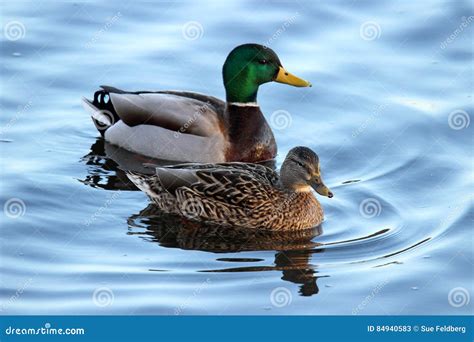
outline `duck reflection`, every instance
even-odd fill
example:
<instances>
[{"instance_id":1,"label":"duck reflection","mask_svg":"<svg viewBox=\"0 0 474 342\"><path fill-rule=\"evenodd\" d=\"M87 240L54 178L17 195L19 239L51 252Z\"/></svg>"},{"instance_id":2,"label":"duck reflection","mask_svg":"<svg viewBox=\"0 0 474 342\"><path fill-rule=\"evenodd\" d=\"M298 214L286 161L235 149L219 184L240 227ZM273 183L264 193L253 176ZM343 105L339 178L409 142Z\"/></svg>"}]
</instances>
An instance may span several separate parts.
<instances>
[{"instance_id":1,"label":"duck reflection","mask_svg":"<svg viewBox=\"0 0 474 342\"><path fill-rule=\"evenodd\" d=\"M79 180L84 184L97 188L101 188L107 190L119 190L140 191L128 178L124 172L128 170L138 172L145 174L153 174L154 170L154 166L169 164L170 162L158 160L132 153L124 149L118 147L107 142L99 137L91 147L90 152L81 159L89 168L88 173L85 178Z\"/></svg>"},{"instance_id":2,"label":"duck reflection","mask_svg":"<svg viewBox=\"0 0 474 342\"><path fill-rule=\"evenodd\" d=\"M216 253L233 253L247 251L259 251L272 250L276 252L273 266L260 266L232 267L220 269L202 270L202 272L249 272L282 271L282 280L301 285L299 293L303 296L309 296L319 293L315 266L311 265L310 261L313 254L323 252L318 243L311 241L323 232L321 226L309 229L296 231L275 231L253 230L235 227L227 227L191 221L179 216L167 214L162 212L151 203L139 213L131 216L128 220L130 229L129 234L141 236L150 241L156 242L165 247L204 251ZM218 258L219 261L238 262L249 261L262 261L258 259L227 258Z\"/></svg>"},{"instance_id":3,"label":"duck reflection","mask_svg":"<svg viewBox=\"0 0 474 342\"><path fill-rule=\"evenodd\" d=\"M318 293L319 289L316 282L318 278L315 266L310 263L312 255L324 251L319 244L311 241L322 232L321 226L305 230L287 231L268 231L219 226L191 221L175 215L165 214L151 204L138 213L131 216L128 220L130 235L138 235L150 241L158 243L164 247L203 251L217 253L233 253L247 251L276 251L273 266L263 266L233 267L213 270L202 270L202 272L248 272L281 271L282 275L281 279L300 285L299 293L303 296L310 296ZM86 185L111 191L118 190L139 191L126 175L124 171L133 171L145 174L153 174L155 165L169 165L176 162L154 159L132 153L98 138L91 148L90 152L81 159L88 167L88 174L79 181ZM218 258L219 261L230 262L248 262L263 261L260 259L237 258ZM263 164L275 169L275 162L271 161Z\"/></svg>"}]
</instances>

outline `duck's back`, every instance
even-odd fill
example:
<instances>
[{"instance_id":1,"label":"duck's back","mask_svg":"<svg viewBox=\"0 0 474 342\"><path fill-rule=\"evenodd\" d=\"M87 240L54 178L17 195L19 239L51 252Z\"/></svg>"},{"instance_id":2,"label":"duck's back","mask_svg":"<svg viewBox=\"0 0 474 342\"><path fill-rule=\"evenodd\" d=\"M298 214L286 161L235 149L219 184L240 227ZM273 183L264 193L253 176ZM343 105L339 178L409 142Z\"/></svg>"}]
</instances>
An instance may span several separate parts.
<instances>
[{"instance_id":1,"label":"duck's back","mask_svg":"<svg viewBox=\"0 0 474 342\"><path fill-rule=\"evenodd\" d=\"M164 211L179 214L192 219L226 225L274 230L301 229L318 225L322 220L323 215L321 207L311 192L303 193L289 193L280 188L277 173L263 165L243 163L223 163L221 164L198 164L178 165L170 167L158 168L155 176L145 176L129 175L133 182L142 190Z\"/></svg>"},{"instance_id":2,"label":"duck's back","mask_svg":"<svg viewBox=\"0 0 474 342\"><path fill-rule=\"evenodd\" d=\"M214 97L198 93L182 91L147 91L129 92L103 85L101 90L95 92L93 101L83 99L84 108L90 112L96 127L107 141L127 150L158 159L172 160L185 162L216 163L228 161L257 162L273 159L276 155L277 149L272 131L258 105L227 103Z\"/></svg>"},{"instance_id":3,"label":"duck's back","mask_svg":"<svg viewBox=\"0 0 474 342\"><path fill-rule=\"evenodd\" d=\"M97 128L108 142L134 152L159 159L200 162L214 162L225 161L226 141L223 122L225 106L225 102L213 97L198 93L174 91L143 92L126 92L112 87L104 86L102 90L96 92L93 101L84 100L85 106L91 113L94 122Z\"/></svg>"}]
</instances>

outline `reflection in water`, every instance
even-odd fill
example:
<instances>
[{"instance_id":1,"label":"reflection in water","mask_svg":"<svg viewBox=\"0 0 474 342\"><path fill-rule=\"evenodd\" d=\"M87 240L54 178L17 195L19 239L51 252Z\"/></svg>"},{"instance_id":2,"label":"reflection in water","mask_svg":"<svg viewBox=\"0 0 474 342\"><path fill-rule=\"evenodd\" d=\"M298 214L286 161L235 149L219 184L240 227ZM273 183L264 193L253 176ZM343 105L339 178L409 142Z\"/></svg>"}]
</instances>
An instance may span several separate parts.
<instances>
[{"instance_id":1,"label":"reflection in water","mask_svg":"<svg viewBox=\"0 0 474 342\"><path fill-rule=\"evenodd\" d=\"M255 272L282 271L282 280L301 285L299 291L302 296L310 296L318 293L316 265L310 263L312 255L330 250L348 263L364 263L374 260L365 256L351 261L347 257L358 248L375 250L370 244L397 231L387 228L379 229L373 233L345 240L328 241L323 244L314 242L314 238L322 234L321 226L310 229L283 232L234 228L190 221L181 217L160 212L154 205L150 204L139 213L131 216L128 221L130 235L139 235L164 247L203 251L215 253L233 253L249 251L275 251L274 264L269 266L252 265L252 266L197 270L201 272ZM88 174L81 182L92 187L110 190L138 190L124 173L129 170L146 174L153 174L155 166L172 164L177 162L154 159L138 155L108 143L98 138L87 155L81 159L89 167ZM383 260L413 248L429 240L429 237L401 249L377 255L375 259ZM252 258L219 258L218 261L227 262L248 262L255 263L263 260ZM263 163L275 169L275 161ZM360 180L347 180L343 184L358 182ZM388 204L384 209L388 211Z\"/></svg>"},{"instance_id":2,"label":"reflection in water","mask_svg":"<svg viewBox=\"0 0 474 342\"><path fill-rule=\"evenodd\" d=\"M26 213L15 219L2 215L0 242L0 302L6 303L4 314L129 314L133 308L137 314L169 314L175 306L186 303L189 314L235 314L266 314L272 290L284 285L293 294L292 304L271 312L277 314L348 314L376 287L387 284L361 314L378 315L388 312L412 315L431 313L462 315L471 314L473 301L462 307L452 307L446 298L453 287L472 288L472 219L474 210L468 189L472 186L472 129L473 108L472 103L472 24L446 46L442 43L473 13L468 1L417 1L394 4L386 0L371 3L302 0L297 2L232 2L232 11L223 11L221 6L203 6L201 2L141 2L139 6L118 9L119 3L71 2L43 2L34 18L26 9L24 1L2 1L1 13L26 25L27 35L18 41L2 40L1 56L5 85L1 94L2 158L2 204L14 197L25 202ZM148 205L144 193L125 191L119 196L110 196L116 190L136 190L121 170L143 168L147 160L90 137L99 135L78 101L104 81L132 89L183 89L223 96L220 67L229 51L239 42L267 42L273 30L281 26L291 13L301 13L272 44L290 70L316 83L313 88L298 89L274 84L262 87L260 104L273 129L281 154L298 144L315 148L324 163L328 182L337 194L334 199L323 202L327 220L323 223L324 234L311 240L321 244L282 249L225 254L163 247L158 244L177 245L166 235L157 244L151 228L135 217L133 224L142 224L145 229L126 226L127 219ZM191 18L204 24L205 36L186 44L179 28ZM96 306L90 298L98 286L113 289L115 302L106 308ZM383 34L368 42L358 35L362 23L375 16ZM112 14L120 10L123 16L88 48L84 48ZM375 216L361 214L360 205L365 199L377 199L381 209ZM206 248L205 241L190 243L192 230L182 229L182 245ZM209 277L213 283L197 297L192 292ZM296 296L295 287L303 294L316 292L316 279L322 295ZM11 301L30 278L20 299ZM246 28L242 30L235 18L242 18ZM272 115L282 109L292 115Z\"/></svg>"},{"instance_id":3,"label":"reflection in water","mask_svg":"<svg viewBox=\"0 0 474 342\"><path fill-rule=\"evenodd\" d=\"M194 222L178 216L163 213L152 204L137 214L133 215L128 219L128 223L132 230L129 234L134 235L141 235L150 241L157 242L163 247L197 250L218 253L231 253L247 251L275 250L276 252L273 266L258 266L236 267L208 270L201 270L201 272L247 272L282 271L282 280L289 281L296 284L301 284L300 293L304 296L310 296L319 292L316 282L317 278L315 268L310 262L311 254L322 252L325 249L313 249L319 245L311 240L322 233L321 226L305 230L291 231L269 231L230 227ZM249 262L262 261L259 259L248 259L220 258L219 261L236 262ZM146 229L137 233L136 228Z\"/></svg>"},{"instance_id":4,"label":"reflection in water","mask_svg":"<svg viewBox=\"0 0 474 342\"><path fill-rule=\"evenodd\" d=\"M314 238L322 234L321 226L312 229L283 232L234 228L190 221L181 217L161 212L151 203L139 213L131 216L128 221L130 235L139 235L164 247L203 251L215 253L233 253L249 251L276 251L273 265L267 266L254 265L250 266L200 270L200 272L255 272L282 271L282 280L301 285L299 293L303 296L310 296L318 293L316 265L310 263L312 255L326 251L336 252L341 259L348 263L365 263L373 260L365 255L361 258L352 259L350 253L359 248L375 250L369 245L390 234L391 229L387 228L379 229L373 233L345 240L328 241L323 244L314 242ZM156 165L169 165L176 162L154 159L138 155L110 144L99 138L91 147L91 151L81 159L89 167L88 174L81 182L92 187L110 190L138 190L124 173L129 170L146 174L152 174ZM427 238L399 250L379 254L374 258L383 260L413 248L429 240ZM256 263L264 260L252 258L219 258L218 261L227 262L247 262ZM263 163L275 169L275 161ZM358 180L347 180L343 184L358 182ZM388 204L384 209L388 211Z\"/></svg>"},{"instance_id":5,"label":"reflection in water","mask_svg":"<svg viewBox=\"0 0 474 342\"><path fill-rule=\"evenodd\" d=\"M88 167L88 173L84 179L78 181L95 188L101 188L107 190L127 190L138 191L138 188L129 180L124 171L120 169L117 162L106 156L105 147L106 142L102 139L97 139L95 143L91 146L91 151L81 159Z\"/></svg>"},{"instance_id":6,"label":"reflection in water","mask_svg":"<svg viewBox=\"0 0 474 342\"><path fill-rule=\"evenodd\" d=\"M128 223L131 227L146 228L145 234L152 241L159 242L161 246L205 251L217 253L224 253L263 250L289 250L310 249L319 245L310 240L322 233L321 226L304 230L290 231L280 231L260 230L231 227L199 222L190 221L180 216L163 213L154 204L150 204L138 214L133 215L128 219ZM130 233L134 235L143 233Z\"/></svg>"},{"instance_id":7,"label":"reflection in water","mask_svg":"<svg viewBox=\"0 0 474 342\"><path fill-rule=\"evenodd\" d=\"M286 251L280 252L275 255L275 259L276 269L282 270L283 275L281 279L283 280L292 282L296 284L301 284L299 292L302 296L310 296L319 292L319 289L316 282L319 277L314 276L316 272L314 266L310 265L310 258L313 253L323 252L325 249L319 249L317 250L302 250Z\"/></svg>"},{"instance_id":8,"label":"reflection in water","mask_svg":"<svg viewBox=\"0 0 474 342\"><path fill-rule=\"evenodd\" d=\"M282 271L281 279L301 285L300 292L304 297L319 293L315 268L310 262L311 255L325 250L320 248L313 249L319 245L311 240L322 233L321 226L305 230L289 231L281 232L225 227L190 221L175 215L166 214L160 211L154 205L150 204L138 214L133 215L128 219L128 223L131 228L142 228L146 229L144 233L133 229L128 234L133 235L141 235L150 241L157 242L164 247L204 251L216 253L233 253L247 251L255 251L272 250L276 251L274 266L257 266L226 268L215 270L202 270L202 272L245 272ZM89 167L88 174L81 182L92 187L110 190L127 190L134 191L138 190L126 175L125 171L130 170L147 174L153 174L155 165L168 165L174 162L153 159L132 153L108 143L99 137L91 147L91 151L81 159ZM262 259L230 258L220 258L219 261L228 262L258 262ZM264 162L264 165L275 168L275 161Z\"/></svg>"},{"instance_id":9,"label":"reflection in water","mask_svg":"<svg viewBox=\"0 0 474 342\"><path fill-rule=\"evenodd\" d=\"M358 244L367 244L389 233L391 229L383 228L374 233L351 239L327 242L323 244L314 242L314 238L322 234L321 226L310 229L284 232L246 229L221 226L190 221L181 217L164 213L150 203L144 210L129 217L128 222L130 235L139 235L152 242L156 242L164 247L203 251L215 253L233 253L249 251L275 251L274 264L269 266L256 265L215 269L197 270L201 272L251 272L282 271L282 280L301 285L299 293L303 296L310 296L318 293L316 265L310 263L312 255L323 252L329 248L333 251L338 248L337 254L342 256L344 251L351 251ZM152 174L156 165L171 165L175 162L153 159L135 154L110 144L99 138L91 147L91 151L81 159L89 166L88 174L81 182L87 185L108 190L138 190L125 174L127 170L148 174ZM220 258L216 260L229 263L242 262L256 263L264 260L255 258ZM363 258L350 263L368 262L367 258ZM275 169L275 161L264 164ZM406 250L406 249L389 254L392 256ZM375 258L385 259L387 255L380 255ZM351 180L342 183L356 182L359 180Z\"/></svg>"},{"instance_id":10,"label":"reflection in water","mask_svg":"<svg viewBox=\"0 0 474 342\"><path fill-rule=\"evenodd\" d=\"M143 174L154 174L154 166L172 164L173 162L163 160L159 160L133 153L109 143L99 137L90 148L90 152L81 159L85 164L89 166L89 173L81 182L90 186L107 190L123 190L138 191L138 188L126 177L125 171L132 171L139 172Z\"/></svg>"}]
</instances>

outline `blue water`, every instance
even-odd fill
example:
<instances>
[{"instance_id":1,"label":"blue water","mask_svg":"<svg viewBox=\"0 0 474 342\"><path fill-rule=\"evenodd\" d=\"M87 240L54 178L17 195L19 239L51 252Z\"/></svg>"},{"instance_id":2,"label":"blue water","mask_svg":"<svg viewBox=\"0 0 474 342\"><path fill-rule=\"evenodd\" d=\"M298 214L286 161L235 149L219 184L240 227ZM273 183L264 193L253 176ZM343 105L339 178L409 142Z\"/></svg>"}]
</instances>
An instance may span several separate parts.
<instances>
[{"instance_id":1,"label":"blue water","mask_svg":"<svg viewBox=\"0 0 474 342\"><path fill-rule=\"evenodd\" d=\"M472 202L473 90L473 8L469 1L365 2L263 2L213 1L208 3L168 2L72 3L68 2L2 1L1 6L1 178L0 293L2 314L398 314L472 314L473 274ZM277 165L292 146L307 145L319 153L326 182L336 195L333 199L319 198L327 214L324 224L310 236L254 237L245 240L242 232L216 232L162 219L142 192L132 190L121 170L140 167L144 159L105 145L80 103L81 96L91 97L101 83L131 90L184 89L224 97L220 68L228 52L238 44L250 42L267 44L276 51L287 70L313 82L313 88L295 88L279 84L262 85L258 100L269 122L276 111L285 111L286 122L272 122L279 149Z\"/></svg>"}]
</instances>

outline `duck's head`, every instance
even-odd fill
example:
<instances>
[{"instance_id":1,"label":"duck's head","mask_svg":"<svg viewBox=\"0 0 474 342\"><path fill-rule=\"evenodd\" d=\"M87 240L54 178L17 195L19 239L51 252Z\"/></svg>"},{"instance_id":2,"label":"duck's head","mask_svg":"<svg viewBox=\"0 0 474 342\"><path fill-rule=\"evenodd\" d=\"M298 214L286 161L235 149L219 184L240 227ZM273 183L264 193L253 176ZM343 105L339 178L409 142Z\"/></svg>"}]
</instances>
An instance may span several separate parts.
<instances>
[{"instance_id":1,"label":"duck's head","mask_svg":"<svg viewBox=\"0 0 474 342\"><path fill-rule=\"evenodd\" d=\"M241 103L256 102L258 87L262 84L273 81L287 84L299 87L306 87L311 86L311 83L291 74L284 69L276 53L270 48L257 44L244 44L233 49L229 54L223 66L223 76L227 99L228 102L237 102Z\"/></svg>"},{"instance_id":2,"label":"duck's head","mask_svg":"<svg viewBox=\"0 0 474 342\"><path fill-rule=\"evenodd\" d=\"M312 188L321 195L332 198L333 194L325 184L323 183L320 170L319 158L315 152L306 147L295 147L289 151L281 168L280 175L280 179L283 187L288 190L296 192L309 192Z\"/></svg>"}]
</instances>

